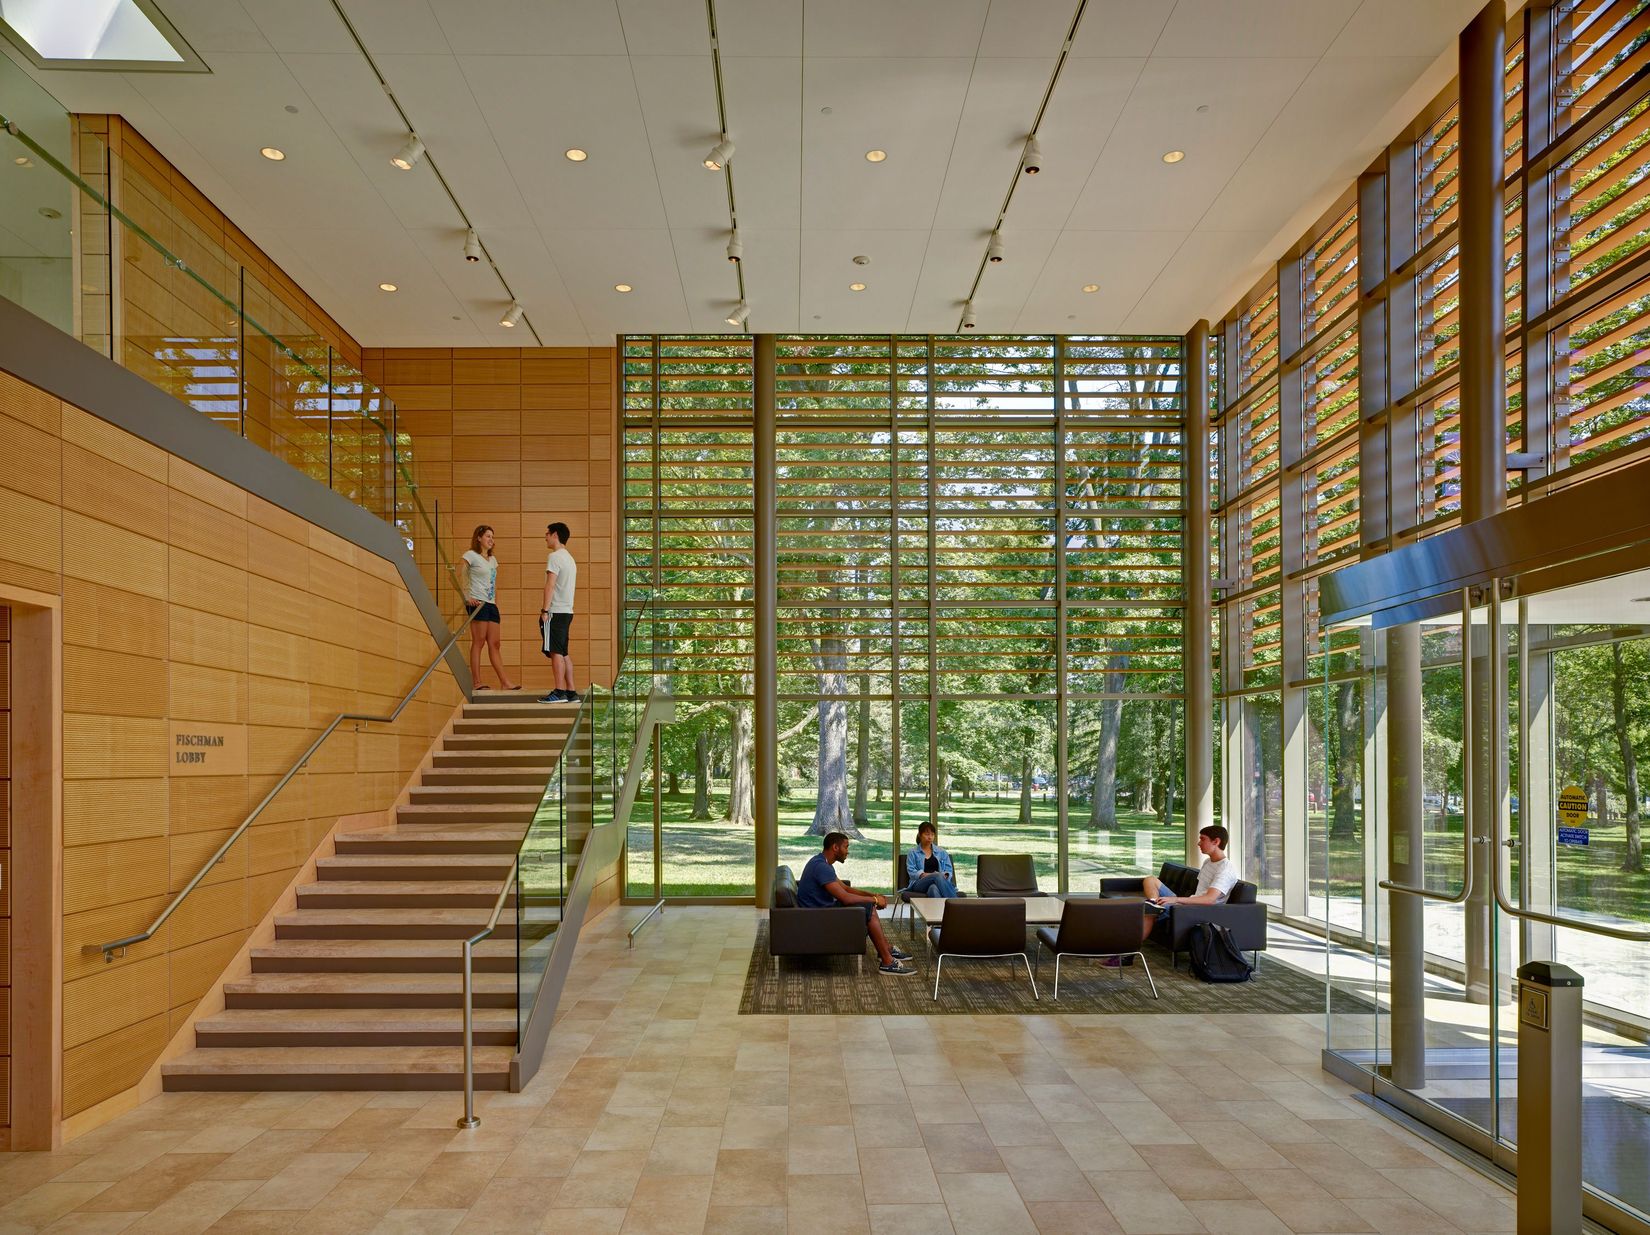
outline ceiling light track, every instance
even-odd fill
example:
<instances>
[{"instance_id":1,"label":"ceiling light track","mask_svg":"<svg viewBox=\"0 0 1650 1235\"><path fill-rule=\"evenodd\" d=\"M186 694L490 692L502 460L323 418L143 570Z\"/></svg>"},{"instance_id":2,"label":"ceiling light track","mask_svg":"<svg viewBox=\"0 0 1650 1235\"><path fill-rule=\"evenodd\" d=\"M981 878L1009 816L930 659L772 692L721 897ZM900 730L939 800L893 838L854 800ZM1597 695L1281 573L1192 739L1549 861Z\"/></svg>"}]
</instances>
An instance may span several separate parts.
<instances>
[{"instance_id":1,"label":"ceiling light track","mask_svg":"<svg viewBox=\"0 0 1650 1235\"><path fill-rule=\"evenodd\" d=\"M458 214L466 233L465 256L470 261L470 238L474 239L480 254L497 277L509 302L506 316L514 315L528 329L537 345L542 346L544 342L522 308L508 280L477 233L467 213L440 169L434 156L424 146L411 119L406 113L394 91L338 0L329 0L332 7L407 129L409 147L416 142L423 162L427 164Z\"/></svg>"},{"instance_id":2,"label":"ceiling light track","mask_svg":"<svg viewBox=\"0 0 1650 1235\"><path fill-rule=\"evenodd\" d=\"M729 136L723 76L720 58L718 31L714 0L706 0L706 13L712 57L712 65L718 115L719 135L717 150L726 149L727 155L720 161L720 169L724 178L729 216L730 241L727 256L736 274L738 307L726 320L731 325L742 326L748 331L749 308L746 297L745 270L742 245L739 241L739 224L731 159L735 145Z\"/></svg>"},{"instance_id":3,"label":"ceiling light track","mask_svg":"<svg viewBox=\"0 0 1650 1235\"><path fill-rule=\"evenodd\" d=\"M1060 76L1071 51L1089 0L1077 0L1074 13L1031 125L1020 157L1017 161L1002 203L990 231L986 252L982 255L965 299L965 305L958 329L972 329L975 325L973 308L987 264L999 264L1003 259L1001 232L1015 191L1023 176L1040 174L1044 164L1038 133Z\"/></svg>"}]
</instances>

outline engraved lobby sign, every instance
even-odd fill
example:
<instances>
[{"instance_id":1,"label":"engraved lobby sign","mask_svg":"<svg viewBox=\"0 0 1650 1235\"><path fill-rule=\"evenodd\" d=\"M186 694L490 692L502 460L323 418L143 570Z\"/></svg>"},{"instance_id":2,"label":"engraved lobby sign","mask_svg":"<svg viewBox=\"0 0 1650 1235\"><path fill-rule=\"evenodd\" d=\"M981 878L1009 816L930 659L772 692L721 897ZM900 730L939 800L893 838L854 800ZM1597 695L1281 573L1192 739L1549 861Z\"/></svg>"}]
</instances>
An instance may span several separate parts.
<instances>
[{"instance_id":1,"label":"engraved lobby sign","mask_svg":"<svg viewBox=\"0 0 1650 1235\"><path fill-rule=\"evenodd\" d=\"M170 727L169 750L169 770L172 775L233 775L246 774L247 766L245 726L194 722L172 721Z\"/></svg>"}]
</instances>

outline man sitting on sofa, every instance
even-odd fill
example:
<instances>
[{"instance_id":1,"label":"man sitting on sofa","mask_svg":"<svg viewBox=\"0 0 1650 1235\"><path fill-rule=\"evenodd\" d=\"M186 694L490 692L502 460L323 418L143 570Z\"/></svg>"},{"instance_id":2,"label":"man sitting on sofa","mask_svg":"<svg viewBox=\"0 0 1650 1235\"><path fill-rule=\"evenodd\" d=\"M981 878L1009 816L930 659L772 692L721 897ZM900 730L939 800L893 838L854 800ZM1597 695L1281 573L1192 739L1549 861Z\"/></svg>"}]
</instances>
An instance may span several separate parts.
<instances>
[{"instance_id":1,"label":"man sitting on sofa","mask_svg":"<svg viewBox=\"0 0 1650 1235\"><path fill-rule=\"evenodd\" d=\"M833 864L846 861L851 843L845 834L833 831L824 838L822 850L808 861L797 884L797 905L806 908L825 908L837 904L861 907L866 917L867 931L880 960L879 972L891 976L906 976L917 972L901 962L910 959L909 954L892 947L886 940L877 911L887 906L887 900L883 896L855 891L840 881Z\"/></svg>"},{"instance_id":2,"label":"man sitting on sofa","mask_svg":"<svg viewBox=\"0 0 1650 1235\"><path fill-rule=\"evenodd\" d=\"M1198 847L1206 859L1199 869L1196 890L1192 895L1179 897L1165 891L1158 876L1146 876L1142 882L1142 891L1147 901L1163 913L1173 904L1218 904L1224 902L1238 880L1238 873L1226 854L1229 837L1228 830L1220 825L1212 825L1199 830ZM1145 914L1143 924L1143 939L1148 938L1156 924L1157 914Z\"/></svg>"}]
</instances>

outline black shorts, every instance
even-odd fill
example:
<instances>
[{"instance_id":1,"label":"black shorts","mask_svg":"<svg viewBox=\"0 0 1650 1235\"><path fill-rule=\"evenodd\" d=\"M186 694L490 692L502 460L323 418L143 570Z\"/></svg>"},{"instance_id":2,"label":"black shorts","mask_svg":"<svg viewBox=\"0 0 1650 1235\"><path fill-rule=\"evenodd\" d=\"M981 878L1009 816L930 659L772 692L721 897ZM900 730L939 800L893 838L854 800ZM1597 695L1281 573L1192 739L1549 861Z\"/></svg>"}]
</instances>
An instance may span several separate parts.
<instances>
[{"instance_id":1,"label":"black shorts","mask_svg":"<svg viewBox=\"0 0 1650 1235\"><path fill-rule=\"evenodd\" d=\"M568 655L570 627L574 617L571 613L550 614L547 621L541 619L542 649L544 656Z\"/></svg>"},{"instance_id":2,"label":"black shorts","mask_svg":"<svg viewBox=\"0 0 1650 1235\"><path fill-rule=\"evenodd\" d=\"M501 619L496 604L489 602L479 602L471 604L472 618L472 623L488 622L499 623Z\"/></svg>"}]
</instances>

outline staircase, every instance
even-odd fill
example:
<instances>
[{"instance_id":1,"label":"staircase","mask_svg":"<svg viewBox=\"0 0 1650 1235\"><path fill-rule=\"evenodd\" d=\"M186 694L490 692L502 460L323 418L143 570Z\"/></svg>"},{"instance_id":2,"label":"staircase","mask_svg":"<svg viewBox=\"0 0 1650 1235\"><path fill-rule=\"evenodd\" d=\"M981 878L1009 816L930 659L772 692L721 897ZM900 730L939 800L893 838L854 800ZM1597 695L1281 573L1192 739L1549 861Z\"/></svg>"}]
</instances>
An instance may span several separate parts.
<instances>
[{"instance_id":1,"label":"staircase","mask_svg":"<svg viewBox=\"0 0 1650 1235\"><path fill-rule=\"evenodd\" d=\"M318 860L315 882L298 888L296 909L277 918L273 943L251 950L252 974L225 985L225 1010L196 1023L196 1048L162 1066L166 1090L458 1089L462 1087L462 941L485 927L578 712L575 705L535 703L530 696L490 692L467 705L391 829L338 834L335 855ZM494 935L474 948L474 1070L477 1089L506 1089L517 1037L517 916L522 920L524 965L541 968L556 926L561 879L570 877L578 849L570 835L565 852L557 853L553 826L549 849L524 860L521 886L508 903ZM574 817L589 821L590 768L588 735L581 732L572 766L563 777Z\"/></svg>"}]
</instances>

